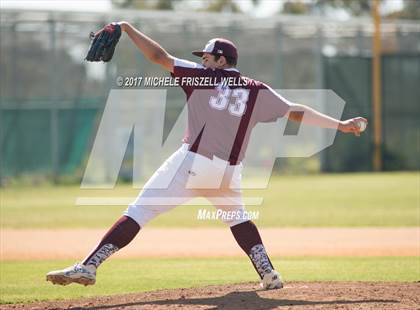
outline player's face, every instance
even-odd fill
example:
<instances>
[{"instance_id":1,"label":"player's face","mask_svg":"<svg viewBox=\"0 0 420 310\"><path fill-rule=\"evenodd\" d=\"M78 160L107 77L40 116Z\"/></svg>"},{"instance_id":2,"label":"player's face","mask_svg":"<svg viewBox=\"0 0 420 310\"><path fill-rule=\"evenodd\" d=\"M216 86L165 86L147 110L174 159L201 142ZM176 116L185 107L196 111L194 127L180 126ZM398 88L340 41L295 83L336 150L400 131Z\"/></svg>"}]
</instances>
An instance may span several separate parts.
<instances>
[{"instance_id":1,"label":"player's face","mask_svg":"<svg viewBox=\"0 0 420 310\"><path fill-rule=\"evenodd\" d=\"M202 57L202 65L207 68L215 69L216 68L220 68L221 66L222 65L218 62L220 61L215 61L215 56L209 53L204 53Z\"/></svg>"}]
</instances>

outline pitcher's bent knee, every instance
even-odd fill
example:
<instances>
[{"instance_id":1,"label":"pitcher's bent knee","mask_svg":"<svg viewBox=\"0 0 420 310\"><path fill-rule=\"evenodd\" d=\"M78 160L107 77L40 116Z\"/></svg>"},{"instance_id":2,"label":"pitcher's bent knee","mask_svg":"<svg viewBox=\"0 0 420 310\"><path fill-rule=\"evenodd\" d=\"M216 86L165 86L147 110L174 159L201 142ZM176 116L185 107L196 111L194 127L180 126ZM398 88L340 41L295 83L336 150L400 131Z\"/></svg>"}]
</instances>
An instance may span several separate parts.
<instances>
[{"instance_id":1,"label":"pitcher's bent knee","mask_svg":"<svg viewBox=\"0 0 420 310\"><path fill-rule=\"evenodd\" d=\"M143 228L147 223L159 215L168 211L173 208L171 207L162 207L142 205L131 204L128 207L124 212L123 214L132 218Z\"/></svg>"}]
</instances>

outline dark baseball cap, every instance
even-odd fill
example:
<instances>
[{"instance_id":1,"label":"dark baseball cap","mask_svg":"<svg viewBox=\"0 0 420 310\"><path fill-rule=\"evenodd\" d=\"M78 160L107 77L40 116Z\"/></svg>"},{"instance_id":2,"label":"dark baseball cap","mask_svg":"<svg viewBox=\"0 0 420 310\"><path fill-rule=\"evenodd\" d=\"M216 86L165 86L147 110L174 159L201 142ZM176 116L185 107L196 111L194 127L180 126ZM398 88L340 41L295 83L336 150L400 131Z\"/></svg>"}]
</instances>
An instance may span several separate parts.
<instances>
[{"instance_id":1,"label":"dark baseball cap","mask_svg":"<svg viewBox=\"0 0 420 310\"><path fill-rule=\"evenodd\" d=\"M207 42L206 46L205 47L202 51L196 50L198 51L193 51L192 54L201 57L205 53L209 53L215 55L219 55L227 57L230 57L236 60L237 60L238 56L237 49L235 45L230 41L226 39L222 38L214 38Z\"/></svg>"}]
</instances>

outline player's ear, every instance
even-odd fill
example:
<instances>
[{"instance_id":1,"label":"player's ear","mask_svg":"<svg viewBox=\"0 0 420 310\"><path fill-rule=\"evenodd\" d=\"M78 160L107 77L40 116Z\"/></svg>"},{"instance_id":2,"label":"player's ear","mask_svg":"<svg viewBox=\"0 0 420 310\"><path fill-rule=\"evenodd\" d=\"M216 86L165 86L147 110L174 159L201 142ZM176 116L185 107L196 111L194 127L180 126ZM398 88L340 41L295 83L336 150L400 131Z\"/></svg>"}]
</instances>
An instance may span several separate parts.
<instances>
[{"instance_id":1,"label":"player's ear","mask_svg":"<svg viewBox=\"0 0 420 310\"><path fill-rule=\"evenodd\" d=\"M221 66L223 66L227 64L227 61L225 57L224 56L220 56L220 57L217 61L217 63Z\"/></svg>"}]
</instances>

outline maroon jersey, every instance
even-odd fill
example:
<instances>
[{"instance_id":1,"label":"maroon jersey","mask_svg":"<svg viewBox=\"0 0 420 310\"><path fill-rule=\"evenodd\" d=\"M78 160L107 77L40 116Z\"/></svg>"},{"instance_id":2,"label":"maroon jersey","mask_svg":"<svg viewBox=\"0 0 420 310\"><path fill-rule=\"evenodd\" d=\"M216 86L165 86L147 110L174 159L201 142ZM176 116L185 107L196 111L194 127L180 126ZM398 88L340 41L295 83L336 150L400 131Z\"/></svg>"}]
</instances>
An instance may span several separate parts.
<instances>
[{"instance_id":1,"label":"maroon jersey","mask_svg":"<svg viewBox=\"0 0 420 310\"><path fill-rule=\"evenodd\" d=\"M236 68L220 69L210 69L196 63L180 59L175 59L173 77L177 78L179 84L187 95L188 121L184 142L190 144L190 150L210 158L216 156L233 164L237 164L243 159L252 129L259 122L272 122L285 115L288 111L291 103L279 95L267 85L259 81L242 76Z\"/></svg>"}]
</instances>

